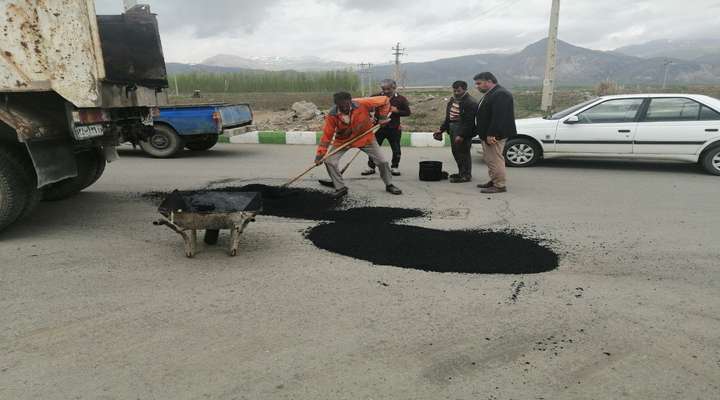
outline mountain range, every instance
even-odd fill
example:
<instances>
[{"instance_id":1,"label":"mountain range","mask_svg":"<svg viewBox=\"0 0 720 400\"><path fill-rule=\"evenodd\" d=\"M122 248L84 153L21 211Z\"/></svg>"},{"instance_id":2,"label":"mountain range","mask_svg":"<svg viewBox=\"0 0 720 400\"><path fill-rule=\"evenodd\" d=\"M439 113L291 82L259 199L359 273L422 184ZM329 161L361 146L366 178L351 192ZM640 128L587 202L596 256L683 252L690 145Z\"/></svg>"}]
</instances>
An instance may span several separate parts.
<instances>
[{"instance_id":1,"label":"mountain range","mask_svg":"<svg viewBox=\"0 0 720 400\"><path fill-rule=\"evenodd\" d=\"M708 40L683 41L661 40L630 46L622 47L612 51L599 51L576 46L563 41L558 42L557 84L567 86L594 85L604 80L610 80L624 84L662 84L667 69L667 84L720 84L720 42ZM547 39L543 39L528 46L519 52L511 54L478 54L423 62L403 64L407 85L446 85L455 80L470 80L475 73L482 71L493 71L506 86L537 86L542 84L544 74ZM277 57L247 58L228 55L218 55L195 65L168 63L168 73L180 73L193 71L226 72L254 70L289 70L312 71L348 69L353 66L345 63L323 60L316 57L288 58ZM372 68L373 79L377 80L393 76L392 65L382 65Z\"/></svg>"},{"instance_id":2,"label":"mountain range","mask_svg":"<svg viewBox=\"0 0 720 400\"><path fill-rule=\"evenodd\" d=\"M667 67L667 81L671 84L687 84L691 83L714 84L720 83L720 63L709 53L706 60L684 60L666 57L643 58L624 54L618 51L597 51L576 46L559 40L556 72L557 84L566 86L583 85L594 85L605 80L610 80L624 84L662 84L666 68L666 61L672 62ZM528 46L518 53L510 54L479 54L445 59L422 63L408 63L403 65L407 85L445 85L457 79L470 80L476 72L487 71L494 72L503 83L509 86L536 86L541 84L544 77L547 38ZM392 75L392 66L382 66L374 69L373 75L376 80Z\"/></svg>"},{"instance_id":3,"label":"mountain range","mask_svg":"<svg viewBox=\"0 0 720 400\"><path fill-rule=\"evenodd\" d=\"M325 60L318 57L256 57L250 58L224 54L220 54L209 58L200 63L203 65L228 68L235 68L265 70L276 71L286 70L309 71L338 70L349 69L353 65L345 63Z\"/></svg>"},{"instance_id":4,"label":"mountain range","mask_svg":"<svg viewBox=\"0 0 720 400\"><path fill-rule=\"evenodd\" d=\"M706 60L712 57L716 59L720 57L720 42L716 39L684 39L680 40L660 39L640 44L621 47L614 51L627 55L645 58L667 58L684 60L689 61L699 61Z\"/></svg>"}]
</instances>

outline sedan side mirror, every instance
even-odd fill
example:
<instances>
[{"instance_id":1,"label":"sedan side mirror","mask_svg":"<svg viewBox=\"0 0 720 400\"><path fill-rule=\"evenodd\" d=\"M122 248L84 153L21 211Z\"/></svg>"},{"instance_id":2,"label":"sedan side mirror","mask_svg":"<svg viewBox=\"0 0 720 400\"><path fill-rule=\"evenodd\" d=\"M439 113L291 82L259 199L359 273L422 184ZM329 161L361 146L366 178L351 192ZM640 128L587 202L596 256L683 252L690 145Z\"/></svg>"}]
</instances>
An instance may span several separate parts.
<instances>
[{"instance_id":1,"label":"sedan side mirror","mask_svg":"<svg viewBox=\"0 0 720 400\"><path fill-rule=\"evenodd\" d=\"M571 116L564 121L565 124L574 124L580 122L580 120L578 116L576 115L572 115L574 116Z\"/></svg>"}]
</instances>

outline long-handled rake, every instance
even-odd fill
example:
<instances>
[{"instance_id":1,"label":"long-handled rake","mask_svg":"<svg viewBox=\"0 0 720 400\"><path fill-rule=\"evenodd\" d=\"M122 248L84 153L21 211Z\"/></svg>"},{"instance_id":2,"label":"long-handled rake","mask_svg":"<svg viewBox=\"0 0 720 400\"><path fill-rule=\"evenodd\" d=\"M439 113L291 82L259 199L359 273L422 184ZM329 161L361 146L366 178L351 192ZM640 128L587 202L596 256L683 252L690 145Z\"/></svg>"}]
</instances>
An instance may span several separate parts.
<instances>
[{"instance_id":1,"label":"long-handled rake","mask_svg":"<svg viewBox=\"0 0 720 400\"><path fill-rule=\"evenodd\" d=\"M340 146L335 149L331 152L327 154L319 161L315 163L309 167L297 176L291 179L280 187L288 187L311 171L311 170L324 163L327 159L348 147L362 138L372 133L376 133L382 125L377 124L365 132ZM348 165L342 170L344 171L349 166L349 162ZM358 155L356 153L355 157Z\"/></svg>"}]
</instances>

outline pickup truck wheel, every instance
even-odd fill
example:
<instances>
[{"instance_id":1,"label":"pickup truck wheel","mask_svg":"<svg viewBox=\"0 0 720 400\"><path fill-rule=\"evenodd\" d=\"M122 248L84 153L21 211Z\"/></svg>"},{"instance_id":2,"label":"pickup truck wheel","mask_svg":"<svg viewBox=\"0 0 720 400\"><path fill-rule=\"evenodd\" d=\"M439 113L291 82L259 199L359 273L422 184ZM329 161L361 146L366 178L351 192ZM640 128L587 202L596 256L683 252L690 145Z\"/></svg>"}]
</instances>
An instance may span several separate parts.
<instances>
[{"instance_id":1,"label":"pickup truck wheel","mask_svg":"<svg viewBox=\"0 0 720 400\"><path fill-rule=\"evenodd\" d=\"M219 139L219 135L211 135L201 140L190 142L186 144L186 148L192 151L203 151L208 150L213 147L217 144Z\"/></svg>"},{"instance_id":2,"label":"pickup truck wheel","mask_svg":"<svg viewBox=\"0 0 720 400\"><path fill-rule=\"evenodd\" d=\"M76 154L76 158L78 173L76 177L69 178L46 186L42 189L43 195L43 200L50 201L60 200L71 197L92 184L93 180L96 176L97 172L97 153L94 151L84 151Z\"/></svg>"},{"instance_id":3,"label":"pickup truck wheel","mask_svg":"<svg viewBox=\"0 0 720 400\"><path fill-rule=\"evenodd\" d=\"M702 159L702 164L705 170L711 174L716 175L720 175L720 146L716 146L708 150L704 155Z\"/></svg>"},{"instance_id":4,"label":"pickup truck wheel","mask_svg":"<svg viewBox=\"0 0 720 400\"><path fill-rule=\"evenodd\" d=\"M504 157L507 165L513 167L528 167L533 165L539 161L540 157L540 150L537 145L537 144L530 140L525 138L517 138L513 139L510 139L506 144L504 151Z\"/></svg>"},{"instance_id":5,"label":"pickup truck wheel","mask_svg":"<svg viewBox=\"0 0 720 400\"><path fill-rule=\"evenodd\" d=\"M11 150L0 146L0 231L4 229L17 220L23 211L26 204L27 194L27 185L23 178L22 166L14 161L14 157L10 156Z\"/></svg>"},{"instance_id":6,"label":"pickup truck wheel","mask_svg":"<svg viewBox=\"0 0 720 400\"><path fill-rule=\"evenodd\" d=\"M184 140L170 127L163 125L155 125L153 132L146 140L140 140L140 145L144 152L156 158L169 158L174 156L184 148Z\"/></svg>"}]
</instances>

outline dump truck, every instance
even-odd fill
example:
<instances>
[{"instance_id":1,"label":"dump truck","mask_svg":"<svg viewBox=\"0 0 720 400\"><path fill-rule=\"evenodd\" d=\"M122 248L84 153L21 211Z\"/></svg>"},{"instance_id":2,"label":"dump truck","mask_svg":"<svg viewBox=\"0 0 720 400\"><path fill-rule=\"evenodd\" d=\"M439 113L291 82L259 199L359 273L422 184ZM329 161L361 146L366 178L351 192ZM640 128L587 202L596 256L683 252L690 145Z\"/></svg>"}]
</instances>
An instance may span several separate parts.
<instances>
[{"instance_id":1,"label":"dump truck","mask_svg":"<svg viewBox=\"0 0 720 400\"><path fill-rule=\"evenodd\" d=\"M167 104L167 74L156 17L147 5L135 5L119 15L96 15L94 0L1 0L0 5L0 148L0 230L28 215L41 199L56 200L69 197L98 181L107 163L118 158L116 146L131 139L148 137L152 132L153 116L159 113L158 107Z\"/></svg>"}]
</instances>

